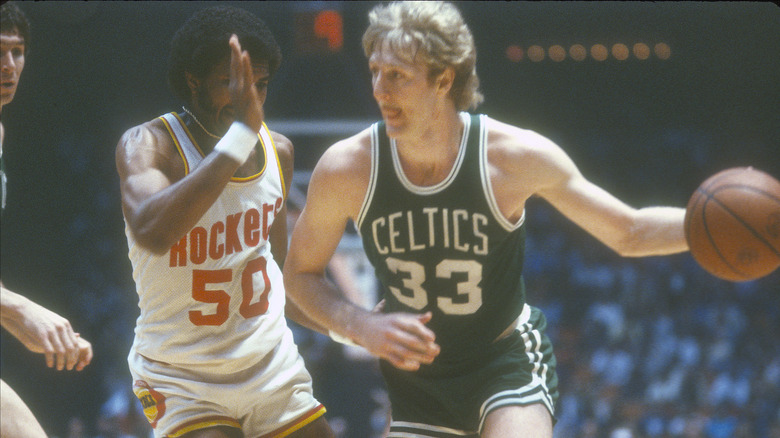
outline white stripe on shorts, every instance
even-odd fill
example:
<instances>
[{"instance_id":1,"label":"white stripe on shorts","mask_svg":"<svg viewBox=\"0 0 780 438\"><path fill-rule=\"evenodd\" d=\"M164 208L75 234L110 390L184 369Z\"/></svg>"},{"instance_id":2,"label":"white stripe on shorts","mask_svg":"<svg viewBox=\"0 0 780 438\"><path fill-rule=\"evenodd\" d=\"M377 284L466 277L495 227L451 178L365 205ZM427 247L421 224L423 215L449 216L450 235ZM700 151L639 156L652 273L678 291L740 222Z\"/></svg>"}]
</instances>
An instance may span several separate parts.
<instances>
[{"instance_id":1,"label":"white stripe on shorts","mask_svg":"<svg viewBox=\"0 0 780 438\"><path fill-rule=\"evenodd\" d=\"M525 406L537 403L541 403L547 408L551 415L553 415L553 408L552 401L545 383L538 375L534 374L532 378L532 382L525 386L514 390L503 391L493 395L483 403L480 413L479 431L482 431L486 417L494 410L506 406Z\"/></svg>"},{"instance_id":2,"label":"white stripe on shorts","mask_svg":"<svg viewBox=\"0 0 780 438\"><path fill-rule=\"evenodd\" d=\"M532 325L527 322L530 315L530 307L526 304L522 314L526 318L517 326L525 347L526 353L532 366L532 379L530 383L518 389L503 391L493 395L484 402L480 410L479 432L482 431L487 415L495 409L505 406L524 406L540 402L546 406L551 415L554 415L553 402L546 385L549 374L549 366L542 362L544 354L540 351L542 344L541 332L532 329Z\"/></svg>"},{"instance_id":3,"label":"white stripe on shorts","mask_svg":"<svg viewBox=\"0 0 780 438\"><path fill-rule=\"evenodd\" d=\"M388 438L411 438L434 437L439 437L445 434L452 436L474 436L474 433L466 431L420 423L416 423L401 421L393 421L391 424L391 430L387 437ZM402 428L409 429L409 431L393 431L392 428Z\"/></svg>"}]
</instances>

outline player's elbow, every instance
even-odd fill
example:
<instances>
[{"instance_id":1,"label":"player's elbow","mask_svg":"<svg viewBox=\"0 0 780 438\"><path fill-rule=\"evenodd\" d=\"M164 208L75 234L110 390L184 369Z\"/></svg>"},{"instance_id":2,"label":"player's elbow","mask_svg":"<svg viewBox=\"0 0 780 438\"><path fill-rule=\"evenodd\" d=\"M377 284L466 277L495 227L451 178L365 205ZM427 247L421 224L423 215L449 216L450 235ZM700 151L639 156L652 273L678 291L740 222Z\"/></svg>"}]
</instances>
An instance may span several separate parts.
<instances>
[{"instance_id":1,"label":"player's elbow","mask_svg":"<svg viewBox=\"0 0 780 438\"><path fill-rule=\"evenodd\" d=\"M131 232L135 240L136 244L155 255L164 255L176 243L177 239L173 239L169 236L154 229L149 227L139 227L137 228L131 228Z\"/></svg>"},{"instance_id":2,"label":"player's elbow","mask_svg":"<svg viewBox=\"0 0 780 438\"><path fill-rule=\"evenodd\" d=\"M634 258L658 254L658 250L654 247L646 234L637 227L630 227L609 245L620 257L630 257Z\"/></svg>"},{"instance_id":3,"label":"player's elbow","mask_svg":"<svg viewBox=\"0 0 780 438\"><path fill-rule=\"evenodd\" d=\"M608 246L614 250L619 256L624 257L640 257L646 254L643 252L637 236L629 236L620 240Z\"/></svg>"},{"instance_id":4,"label":"player's elbow","mask_svg":"<svg viewBox=\"0 0 780 438\"><path fill-rule=\"evenodd\" d=\"M283 280L288 297L289 296L295 299L300 288L298 284L299 282L298 274L295 270L292 263L288 262L290 261L286 259L284 264L281 268L283 273Z\"/></svg>"}]
</instances>

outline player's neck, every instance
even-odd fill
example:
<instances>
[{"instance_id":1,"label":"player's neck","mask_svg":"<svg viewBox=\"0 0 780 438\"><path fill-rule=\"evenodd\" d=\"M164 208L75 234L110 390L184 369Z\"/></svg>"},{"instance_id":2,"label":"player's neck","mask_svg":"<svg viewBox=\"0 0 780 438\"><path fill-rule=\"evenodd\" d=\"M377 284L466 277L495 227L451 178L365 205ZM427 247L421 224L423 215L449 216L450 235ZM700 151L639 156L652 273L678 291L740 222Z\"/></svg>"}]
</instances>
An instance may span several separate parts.
<instances>
[{"instance_id":1,"label":"player's neck","mask_svg":"<svg viewBox=\"0 0 780 438\"><path fill-rule=\"evenodd\" d=\"M201 150L207 155L214 147L219 140L221 138L210 132L200 121L194 112L184 105L181 109L185 112L182 116L188 129Z\"/></svg>"},{"instance_id":2,"label":"player's neck","mask_svg":"<svg viewBox=\"0 0 780 438\"><path fill-rule=\"evenodd\" d=\"M405 174L413 183L424 186L435 184L443 180L450 172L458 156L462 140L464 126L457 112L452 112L441 118L432 118L417 135L411 138L399 138L396 142L397 151Z\"/></svg>"}]
</instances>

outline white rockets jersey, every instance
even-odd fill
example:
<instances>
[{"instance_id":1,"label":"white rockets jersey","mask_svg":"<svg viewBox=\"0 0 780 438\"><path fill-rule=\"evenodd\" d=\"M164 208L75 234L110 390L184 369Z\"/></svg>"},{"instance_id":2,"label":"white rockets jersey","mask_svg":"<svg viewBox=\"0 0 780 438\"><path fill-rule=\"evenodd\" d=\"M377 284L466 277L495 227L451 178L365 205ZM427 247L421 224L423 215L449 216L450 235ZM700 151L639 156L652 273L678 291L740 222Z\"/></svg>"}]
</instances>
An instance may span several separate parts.
<instances>
[{"instance_id":1,"label":"white rockets jersey","mask_svg":"<svg viewBox=\"0 0 780 438\"><path fill-rule=\"evenodd\" d=\"M231 179L217 200L192 229L164 254L156 255L138 245L129 229L125 227L139 301L140 315L137 320L133 348L139 354L153 360L186 367L205 366L211 371L244 369L258 361L278 344L287 328L284 316L285 295L281 272L270 251L269 231L275 217L283 206L285 186L276 150L267 127L263 125L259 133L260 145L256 151L265 155L264 166L260 173L251 177ZM160 117L171 135L185 164L185 173L189 174L205 158L178 114L170 113Z\"/></svg>"}]
</instances>

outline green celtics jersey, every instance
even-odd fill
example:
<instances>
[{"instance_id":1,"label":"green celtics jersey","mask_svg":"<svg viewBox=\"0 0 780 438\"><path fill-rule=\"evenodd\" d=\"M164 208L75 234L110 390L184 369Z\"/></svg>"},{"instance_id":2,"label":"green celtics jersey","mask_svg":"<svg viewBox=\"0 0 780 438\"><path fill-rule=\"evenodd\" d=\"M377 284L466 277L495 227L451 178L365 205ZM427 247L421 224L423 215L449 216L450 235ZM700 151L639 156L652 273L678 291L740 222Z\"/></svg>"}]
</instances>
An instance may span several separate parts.
<instances>
[{"instance_id":1,"label":"green celtics jersey","mask_svg":"<svg viewBox=\"0 0 780 438\"><path fill-rule=\"evenodd\" d=\"M525 302L522 273L525 237L524 219L512 224L500 214L489 180L487 158L487 135L483 115L471 115L460 113L464 128L458 156L448 177L436 185L423 187L414 185L403 173L394 141L388 138L382 122L372 125L372 168L368 192L357 221L366 254L374 267L386 300L385 312L434 313L429 326L434 332L442 351L433 364L422 368L423 373L438 374L476 364L489 345L519 316Z\"/></svg>"}]
</instances>

